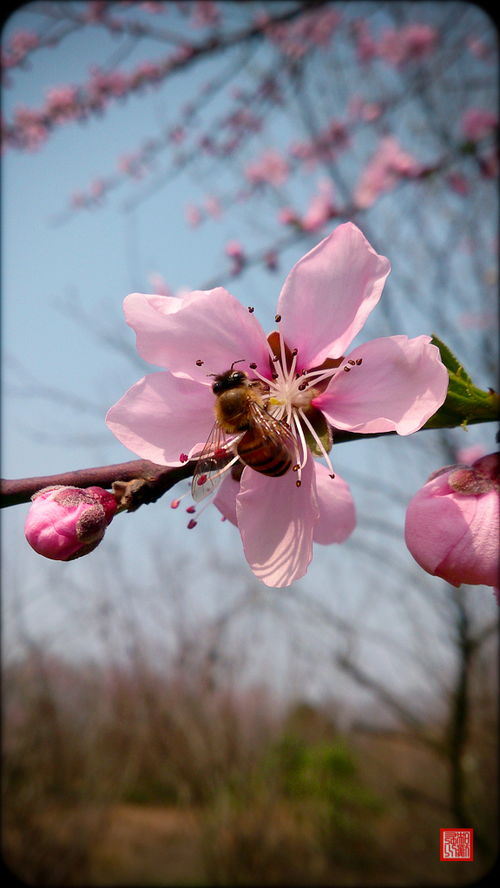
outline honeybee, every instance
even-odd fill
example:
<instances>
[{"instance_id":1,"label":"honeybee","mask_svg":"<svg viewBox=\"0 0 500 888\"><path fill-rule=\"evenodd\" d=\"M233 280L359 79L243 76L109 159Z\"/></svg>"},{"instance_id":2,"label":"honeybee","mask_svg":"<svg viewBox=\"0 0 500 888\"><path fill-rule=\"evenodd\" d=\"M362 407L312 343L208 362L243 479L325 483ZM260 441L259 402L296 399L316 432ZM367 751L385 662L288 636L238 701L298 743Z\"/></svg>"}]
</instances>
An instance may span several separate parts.
<instances>
[{"instance_id":1,"label":"honeybee","mask_svg":"<svg viewBox=\"0 0 500 888\"><path fill-rule=\"evenodd\" d=\"M220 374L214 374L213 392L216 397L215 406L216 420L205 445L199 455L194 471L191 490L194 501L201 500L215 489L227 470L239 460L245 465L263 474L275 477L285 474L296 460L297 446L289 427L284 421L273 418L267 411L267 392L265 384L257 380L250 380L246 372L234 369L234 362L230 369Z\"/></svg>"}]
</instances>

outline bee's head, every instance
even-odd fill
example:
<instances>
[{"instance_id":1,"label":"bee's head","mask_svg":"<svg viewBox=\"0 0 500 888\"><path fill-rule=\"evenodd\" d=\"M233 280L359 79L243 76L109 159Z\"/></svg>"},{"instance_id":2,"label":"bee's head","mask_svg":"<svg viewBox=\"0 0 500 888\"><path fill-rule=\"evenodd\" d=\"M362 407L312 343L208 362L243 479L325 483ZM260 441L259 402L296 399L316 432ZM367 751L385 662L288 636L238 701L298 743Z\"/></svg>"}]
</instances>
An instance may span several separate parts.
<instances>
[{"instance_id":1,"label":"bee's head","mask_svg":"<svg viewBox=\"0 0 500 888\"><path fill-rule=\"evenodd\" d=\"M229 370L221 374L209 374L214 376L215 380L212 386L212 390L214 394L219 394L224 391L243 385L247 379L247 374L243 371L234 370L234 364L241 362L239 361L234 361Z\"/></svg>"}]
</instances>

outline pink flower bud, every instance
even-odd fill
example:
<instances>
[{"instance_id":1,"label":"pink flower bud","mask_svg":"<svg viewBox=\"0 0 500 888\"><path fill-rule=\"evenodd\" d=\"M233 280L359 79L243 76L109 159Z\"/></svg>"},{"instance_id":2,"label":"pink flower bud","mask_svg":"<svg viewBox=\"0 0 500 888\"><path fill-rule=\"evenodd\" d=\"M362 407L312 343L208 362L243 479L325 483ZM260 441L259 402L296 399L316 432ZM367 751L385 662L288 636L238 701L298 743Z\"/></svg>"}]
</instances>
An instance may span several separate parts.
<instances>
[{"instance_id":1,"label":"pink flower bud","mask_svg":"<svg viewBox=\"0 0 500 888\"><path fill-rule=\"evenodd\" d=\"M406 516L405 533L406 543L411 553L420 566L429 573L442 578L457 587L462 584L482 584L499 587L499 482L500 454L494 453L477 459L471 466L459 465L446 467L433 475L409 503Z\"/></svg>"},{"instance_id":2,"label":"pink flower bud","mask_svg":"<svg viewBox=\"0 0 500 888\"><path fill-rule=\"evenodd\" d=\"M30 546L39 554L54 560L69 561L88 553L96 547L103 537L107 527L116 513L117 505L114 495L101 488L94 486L84 489L59 485L44 488L33 495L32 503L25 522L25 535Z\"/></svg>"}]
</instances>

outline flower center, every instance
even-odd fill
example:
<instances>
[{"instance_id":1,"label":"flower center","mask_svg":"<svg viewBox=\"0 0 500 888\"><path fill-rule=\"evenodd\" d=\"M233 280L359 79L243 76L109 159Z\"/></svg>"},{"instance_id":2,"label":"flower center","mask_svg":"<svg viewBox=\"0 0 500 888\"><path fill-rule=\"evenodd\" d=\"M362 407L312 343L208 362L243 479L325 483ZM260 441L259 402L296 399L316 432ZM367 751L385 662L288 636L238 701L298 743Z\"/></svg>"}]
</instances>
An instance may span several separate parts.
<instances>
[{"instance_id":1,"label":"flower center","mask_svg":"<svg viewBox=\"0 0 500 888\"><path fill-rule=\"evenodd\" d=\"M258 372L256 365L250 365L256 377L265 383L269 390L266 406L269 414L278 420L286 422L293 433L296 443L296 465L293 469L299 473L297 483L300 487L301 471L307 461L309 448L316 455L324 458L330 471L330 476L334 477L333 467L328 453L332 445L331 430L324 416L318 408L313 405L313 401L326 386L344 359L327 360L322 367L297 371L298 349L290 350L284 341L281 331L270 334L267 344L270 360L271 378Z\"/></svg>"}]
</instances>

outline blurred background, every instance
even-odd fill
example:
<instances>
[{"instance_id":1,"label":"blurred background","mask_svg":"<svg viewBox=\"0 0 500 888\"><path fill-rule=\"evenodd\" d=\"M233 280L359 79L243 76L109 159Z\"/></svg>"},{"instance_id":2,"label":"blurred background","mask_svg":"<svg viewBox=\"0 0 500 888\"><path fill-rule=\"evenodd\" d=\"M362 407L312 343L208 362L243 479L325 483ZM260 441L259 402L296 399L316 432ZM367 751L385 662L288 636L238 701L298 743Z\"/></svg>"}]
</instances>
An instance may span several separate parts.
<instances>
[{"instance_id":1,"label":"blurred background","mask_svg":"<svg viewBox=\"0 0 500 888\"><path fill-rule=\"evenodd\" d=\"M72 563L50 563L31 551L22 534L27 504L2 513L4 783L3 788L3 855L9 869L31 885L466 885L489 870L497 852L497 605L490 587L452 587L420 570L405 548L403 533L406 504L434 469L497 449L493 424L338 444L332 452L334 468L351 486L357 510L357 529L344 545L317 548L307 576L287 589L269 589L257 581L244 560L238 531L210 508L188 532L188 514L169 509L169 497L114 520L97 551ZM128 292L167 293L224 285L271 330L279 289L293 264L340 223L352 219L393 266L381 301L358 338L360 342L383 335L435 333L448 344L481 389L497 380L498 195L497 191L498 59L496 27L478 5L459 2L172 2L36 2L17 7L3 26L2 325L2 477L18 479L134 459L104 425L106 411L149 367L136 355L134 336L123 320L122 301ZM439 861L439 827L474 827L476 861L453 868Z\"/></svg>"}]
</instances>

